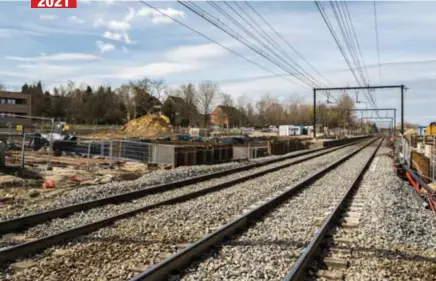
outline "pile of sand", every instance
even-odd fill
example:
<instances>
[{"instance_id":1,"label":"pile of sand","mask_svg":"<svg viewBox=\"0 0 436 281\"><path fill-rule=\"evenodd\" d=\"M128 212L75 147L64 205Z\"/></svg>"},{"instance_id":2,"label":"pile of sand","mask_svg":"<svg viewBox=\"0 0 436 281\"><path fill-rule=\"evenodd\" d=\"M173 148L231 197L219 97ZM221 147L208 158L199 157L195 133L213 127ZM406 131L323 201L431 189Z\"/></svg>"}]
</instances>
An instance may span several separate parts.
<instances>
[{"instance_id":1,"label":"pile of sand","mask_svg":"<svg viewBox=\"0 0 436 281\"><path fill-rule=\"evenodd\" d=\"M412 135L416 135L418 134L416 129L409 129L404 132L404 136Z\"/></svg>"},{"instance_id":2,"label":"pile of sand","mask_svg":"<svg viewBox=\"0 0 436 281\"><path fill-rule=\"evenodd\" d=\"M164 115L160 114L148 114L138 118L130 121L121 128L120 133L127 136L137 137L152 138L161 136L164 134L168 133L170 126L170 122L169 118Z\"/></svg>"}]
</instances>

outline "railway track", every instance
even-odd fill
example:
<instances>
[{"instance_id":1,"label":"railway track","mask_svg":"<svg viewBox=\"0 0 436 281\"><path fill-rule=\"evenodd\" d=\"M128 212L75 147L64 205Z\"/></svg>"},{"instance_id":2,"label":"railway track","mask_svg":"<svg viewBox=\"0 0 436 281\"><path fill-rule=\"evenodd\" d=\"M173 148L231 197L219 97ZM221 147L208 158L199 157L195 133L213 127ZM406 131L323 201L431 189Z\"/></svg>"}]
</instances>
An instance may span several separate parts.
<instances>
[{"instance_id":1,"label":"railway track","mask_svg":"<svg viewBox=\"0 0 436 281\"><path fill-rule=\"evenodd\" d=\"M140 187L136 190L83 202L59 207L49 210L44 210L40 212L28 214L21 213L19 216L0 221L0 235L16 231L22 231L29 227L57 218L64 217L79 212L85 211L102 206L110 204L117 204L130 201L139 198L150 195L157 194L193 184L206 181L213 179L243 172L281 162L291 159L311 159L314 157L330 153L342 148L352 145L353 143L331 148L319 148L292 153L283 157L279 157L265 161L260 161L255 163L221 171L162 184L160 184L144 188ZM285 168L286 162L283 166Z\"/></svg>"},{"instance_id":2,"label":"railway track","mask_svg":"<svg viewBox=\"0 0 436 281\"><path fill-rule=\"evenodd\" d=\"M306 276L306 281L325 280L413 280L430 281L435 279L436 269L436 239L434 235L436 231L436 219L430 211L422 210L422 206L420 201L415 200L413 192L406 182L402 182L391 167L392 159L391 149L383 146L379 151L376 159L370 169L371 173L364 176L357 189L344 202L343 211L338 215L350 221L339 224L337 219L320 245L320 253L311 264L309 270L312 274Z\"/></svg>"},{"instance_id":3,"label":"railway track","mask_svg":"<svg viewBox=\"0 0 436 281\"><path fill-rule=\"evenodd\" d=\"M311 238L317 230L324 213L329 210L331 203L336 199L340 197L348 198L348 194L357 184L383 141L376 141L347 155L316 172L304 177L295 184L270 195L266 200L247 210L242 215L192 244L158 264L149 268L130 280L147 280L256 280L260 279L269 280L283 280L293 264L298 265L300 256L306 247L311 244ZM199 256L200 260L193 263L190 262Z\"/></svg>"},{"instance_id":4,"label":"railway track","mask_svg":"<svg viewBox=\"0 0 436 281\"><path fill-rule=\"evenodd\" d=\"M26 274L31 274L33 280L38 280L38 276L46 276L47 272L53 272L59 274L59 278L70 280L96 280L96 272L104 272L110 276L125 277L133 276L137 270L133 267L148 264L155 264L180 248L225 223L232 216L242 211L264 197L283 189L288 182L283 182L283 178L296 181L304 168L304 174L308 174L317 168L325 166L341 155L348 154L353 147L347 147L332 154L326 153L320 157L318 154L309 156L314 160L305 161L306 157L293 160L282 168L282 164L257 171L263 176L244 178L248 175L237 174L232 181L236 181L229 185L228 180L218 184L214 183L210 187L185 187L191 192L182 199L173 200L152 208L148 205L135 213L131 213L129 219L119 221L111 227L103 228L88 235L78 238L66 245L50 248L33 260L40 266L21 272L15 272L9 268L5 269L4 274L12 276L10 280L27 279ZM11 252L15 251L15 257L26 255L37 252L43 248L33 249L28 247L31 242L18 246L2 253L6 260L12 256ZM87 266L79 266L75 269L61 270L65 262L71 262L75 259L81 259L79 263ZM199 214L201 210L209 211L210 217L206 219ZM45 247L49 246L53 238L38 242ZM207 194L204 190L211 188L215 191L222 189L219 193ZM192 222L192 228L187 228L187 221ZM227 206L223 209L224 200L229 200ZM176 192L187 192L179 188ZM196 188L193 193L198 192L194 197L191 193ZM80 234L74 233L72 237L76 237ZM140 204L140 198L134 205ZM126 217L117 217L118 220ZM119 268L120 262L124 265ZM141 213L148 209L147 213ZM80 268L80 273L76 272Z\"/></svg>"}]
</instances>

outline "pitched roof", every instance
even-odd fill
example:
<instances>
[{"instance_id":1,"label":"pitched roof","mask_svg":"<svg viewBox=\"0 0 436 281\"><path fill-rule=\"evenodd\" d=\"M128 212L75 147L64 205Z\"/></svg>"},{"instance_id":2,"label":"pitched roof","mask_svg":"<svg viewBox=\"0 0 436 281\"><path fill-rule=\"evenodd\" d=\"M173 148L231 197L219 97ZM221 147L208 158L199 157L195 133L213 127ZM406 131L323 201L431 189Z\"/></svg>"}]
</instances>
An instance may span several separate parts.
<instances>
[{"instance_id":1,"label":"pitched roof","mask_svg":"<svg viewBox=\"0 0 436 281\"><path fill-rule=\"evenodd\" d=\"M218 105L216 109L221 108L221 110L229 115L240 114L242 113L236 108L232 106L222 105Z\"/></svg>"}]
</instances>

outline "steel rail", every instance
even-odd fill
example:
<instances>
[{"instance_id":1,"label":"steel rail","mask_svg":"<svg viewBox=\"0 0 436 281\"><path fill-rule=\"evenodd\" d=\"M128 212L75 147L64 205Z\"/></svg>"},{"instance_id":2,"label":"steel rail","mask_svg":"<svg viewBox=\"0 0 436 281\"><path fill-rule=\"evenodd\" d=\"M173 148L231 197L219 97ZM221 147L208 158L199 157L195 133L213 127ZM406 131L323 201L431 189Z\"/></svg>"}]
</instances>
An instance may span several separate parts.
<instances>
[{"instance_id":1,"label":"steel rail","mask_svg":"<svg viewBox=\"0 0 436 281\"><path fill-rule=\"evenodd\" d=\"M287 281L300 281L305 280L307 270L317 256L321 249L320 248L322 242L325 238L326 234L337 225L343 211L350 202L349 201L353 196L357 190L366 172L370 166L379 148L383 142L383 139L382 139L367 162L355 178L334 209L323 223L301 255L294 264L284 280Z\"/></svg>"},{"instance_id":2,"label":"steel rail","mask_svg":"<svg viewBox=\"0 0 436 281\"><path fill-rule=\"evenodd\" d=\"M327 150L317 154L311 155L302 159L298 159L294 161L274 167L256 173L231 180L197 191L174 197L170 199L128 211L118 215L103 219L84 225L77 227L52 235L28 242L6 248L0 251L0 262L7 262L12 261L20 257L37 253L46 248L85 234L95 231L103 227L110 225L118 220L134 216L139 213L145 212L165 205L169 205L186 201L211 193L230 187L248 180L256 178L275 171L327 154L353 144L357 143L352 141L352 143Z\"/></svg>"},{"instance_id":3,"label":"steel rail","mask_svg":"<svg viewBox=\"0 0 436 281\"><path fill-rule=\"evenodd\" d=\"M32 226L57 218L62 218L77 212L84 211L109 204L117 204L129 201L146 196L160 193L185 186L236 173L290 159L302 156L324 150L331 152L344 147L349 146L364 139L363 137L353 139L350 143L333 148L329 147L325 147L307 150L291 155L269 160L264 162L251 164L232 169L211 173L200 176L148 187L134 191L127 192L99 199L71 205L59 208L41 212L0 222L0 235L12 232L22 231Z\"/></svg>"},{"instance_id":4,"label":"steel rail","mask_svg":"<svg viewBox=\"0 0 436 281\"><path fill-rule=\"evenodd\" d=\"M247 213L242 215L216 230L212 233L207 235L176 254L175 254L162 262L143 272L128 281L154 281L167 280L169 274L186 266L195 258L206 251L212 246L220 243L228 237L239 232L269 212L284 201L294 195L299 191L307 187L321 177L356 154L376 141L378 139L374 139L361 147L346 155L324 168L314 174L306 176L297 183L283 192Z\"/></svg>"}]
</instances>

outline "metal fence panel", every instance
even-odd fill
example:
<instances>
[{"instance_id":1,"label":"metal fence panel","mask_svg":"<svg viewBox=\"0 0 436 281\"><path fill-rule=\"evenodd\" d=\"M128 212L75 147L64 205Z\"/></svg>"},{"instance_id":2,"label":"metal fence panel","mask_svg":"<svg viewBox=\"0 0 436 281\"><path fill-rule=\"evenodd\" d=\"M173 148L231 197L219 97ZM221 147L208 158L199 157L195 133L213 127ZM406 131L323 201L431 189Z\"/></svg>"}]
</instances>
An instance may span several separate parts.
<instances>
[{"instance_id":1,"label":"metal fence panel","mask_svg":"<svg viewBox=\"0 0 436 281\"><path fill-rule=\"evenodd\" d=\"M174 165L175 157L175 146L171 145L159 144L152 144L152 154L151 161L152 163Z\"/></svg>"}]
</instances>

